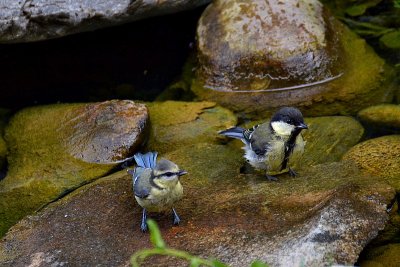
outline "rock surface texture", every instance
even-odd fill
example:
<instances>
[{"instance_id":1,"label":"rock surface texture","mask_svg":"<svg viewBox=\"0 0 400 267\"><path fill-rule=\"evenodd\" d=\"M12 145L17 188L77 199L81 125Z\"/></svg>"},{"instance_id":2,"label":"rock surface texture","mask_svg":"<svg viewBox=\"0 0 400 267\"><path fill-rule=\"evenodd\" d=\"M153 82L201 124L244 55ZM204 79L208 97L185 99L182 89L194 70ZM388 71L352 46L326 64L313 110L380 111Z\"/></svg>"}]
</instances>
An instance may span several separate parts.
<instances>
[{"instance_id":1,"label":"rock surface texture","mask_svg":"<svg viewBox=\"0 0 400 267\"><path fill-rule=\"evenodd\" d=\"M35 41L59 37L75 33L94 30L103 27L115 25L158 15L173 13L203 5L211 1L208 0L169 0L165 1L143 0L106 1L98 0L59 1L53 0L27 0L21 1L5 0L0 2L0 42L24 42Z\"/></svg>"}]
</instances>

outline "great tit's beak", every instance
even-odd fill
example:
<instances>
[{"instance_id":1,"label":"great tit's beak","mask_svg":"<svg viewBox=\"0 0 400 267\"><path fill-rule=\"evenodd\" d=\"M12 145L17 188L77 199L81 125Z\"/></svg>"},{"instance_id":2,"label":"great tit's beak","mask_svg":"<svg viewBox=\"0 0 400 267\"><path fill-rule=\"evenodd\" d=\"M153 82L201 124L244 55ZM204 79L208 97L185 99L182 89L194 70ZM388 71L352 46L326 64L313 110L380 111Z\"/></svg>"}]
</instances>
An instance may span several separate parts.
<instances>
[{"instance_id":1,"label":"great tit's beak","mask_svg":"<svg viewBox=\"0 0 400 267\"><path fill-rule=\"evenodd\" d=\"M179 177L184 175L188 173L188 172L184 170L180 170L178 173L178 175Z\"/></svg>"},{"instance_id":2,"label":"great tit's beak","mask_svg":"<svg viewBox=\"0 0 400 267\"><path fill-rule=\"evenodd\" d=\"M300 124L296 126L296 128L301 129L308 129L308 126L304 123L300 123Z\"/></svg>"}]
</instances>

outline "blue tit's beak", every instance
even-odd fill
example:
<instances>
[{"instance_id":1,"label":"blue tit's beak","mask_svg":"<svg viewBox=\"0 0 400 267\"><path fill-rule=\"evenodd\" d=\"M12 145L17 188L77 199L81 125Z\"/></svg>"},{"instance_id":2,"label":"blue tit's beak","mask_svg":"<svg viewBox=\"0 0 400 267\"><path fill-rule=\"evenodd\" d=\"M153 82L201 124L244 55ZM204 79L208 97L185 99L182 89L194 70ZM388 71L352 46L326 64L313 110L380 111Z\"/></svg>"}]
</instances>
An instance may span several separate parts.
<instances>
[{"instance_id":1,"label":"blue tit's beak","mask_svg":"<svg viewBox=\"0 0 400 267\"><path fill-rule=\"evenodd\" d=\"M300 124L296 126L296 128L301 129L308 129L308 126L304 123L300 123Z\"/></svg>"},{"instance_id":2,"label":"blue tit's beak","mask_svg":"<svg viewBox=\"0 0 400 267\"><path fill-rule=\"evenodd\" d=\"M178 173L178 175L179 177L184 175L188 173L188 172L184 170L180 170Z\"/></svg>"}]
</instances>

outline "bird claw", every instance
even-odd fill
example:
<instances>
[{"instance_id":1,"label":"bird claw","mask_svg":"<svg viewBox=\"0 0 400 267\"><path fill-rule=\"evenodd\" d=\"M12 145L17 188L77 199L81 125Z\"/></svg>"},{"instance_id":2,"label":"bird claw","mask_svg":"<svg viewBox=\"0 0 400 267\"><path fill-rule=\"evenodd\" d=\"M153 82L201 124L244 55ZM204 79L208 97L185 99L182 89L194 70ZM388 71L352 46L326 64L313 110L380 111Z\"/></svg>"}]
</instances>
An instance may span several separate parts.
<instances>
[{"instance_id":1,"label":"bird claw","mask_svg":"<svg viewBox=\"0 0 400 267\"><path fill-rule=\"evenodd\" d=\"M179 225L180 221L181 221L180 218L176 212L175 209L172 209L173 213L173 224L175 225Z\"/></svg>"},{"instance_id":2,"label":"bird claw","mask_svg":"<svg viewBox=\"0 0 400 267\"><path fill-rule=\"evenodd\" d=\"M142 219L141 223L140 228L142 232L146 232L148 230L147 221L146 223L147 218L146 209L143 209L142 215Z\"/></svg>"},{"instance_id":3,"label":"bird claw","mask_svg":"<svg viewBox=\"0 0 400 267\"><path fill-rule=\"evenodd\" d=\"M270 181L278 181L278 179L276 177L266 174L266 178Z\"/></svg>"},{"instance_id":4,"label":"bird claw","mask_svg":"<svg viewBox=\"0 0 400 267\"><path fill-rule=\"evenodd\" d=\"M292 177L296 177L298 175L293 169L289 168L289 175Z\"/></svg>"}]
</instances>

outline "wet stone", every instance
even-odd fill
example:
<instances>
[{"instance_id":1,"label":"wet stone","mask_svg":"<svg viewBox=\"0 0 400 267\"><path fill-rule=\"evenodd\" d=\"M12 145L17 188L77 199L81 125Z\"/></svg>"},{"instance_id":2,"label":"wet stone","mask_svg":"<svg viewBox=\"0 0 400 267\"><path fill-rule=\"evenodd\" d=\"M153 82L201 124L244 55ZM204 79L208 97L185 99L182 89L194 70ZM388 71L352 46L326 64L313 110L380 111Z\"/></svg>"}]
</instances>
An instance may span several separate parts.
<instances>
[{"instance_id":1,"label":"wet stone","mask_svg":"<svg viewBox=\"0 0 400 267\"><path fill-rule=\"evenodd\" d=\"M364 41L329 14L319 1L280 1L276 0L266 1L218 0L209 5L200 19L197 31L198 65L191 88L199 99L213 101L231 109L256 118L283 105L301 107L306 115L313 116L345 114L356 114L360 109L375 104L391 101L393 97L393 88L391 84L394 74L392 69L385 64ZM356 76L358 83L353 83Z\"/></svg>"},{"instance_id":2,"label":"wet stone","mask_svg":"<svg viewBox=\"0 0 400 267\"><path fill-rule=\"evenodd\" d=\"M358 116L363 123L376 127L383 128L387 128L400 129L400 105L388 104L379 105L370 107L361 110L358 114Z\"/></svg>"},{"instance_id":3,"label":"wet stone","mask_svg":"<svg viewBox=\"0 0 400 267\"><path fill-rule=\"evenodd\" d=\"M184 197L175 207L182 220L180 226L172 226L171 214L150 214L158 222L163 236L169 246L207 257L215 257L233 266L248 266L251 261L260 259L274 266L295 266L302 263L307 266L318 266L337 263L351 265L356 261L361 250L383 227L387 219L386 206L394 196L394 190L375 177L360 173L356 167L345 162L323 164L303 170L301 177L293 178L283 175L277 183L268 182L261 174L240 174L242 159L238 149L223 145L201 143L183 147L162 155L188 170L189 174L182 179ZM63 261L69 265L82 265L91 266L99 263L109 266L128 265L130 257L134 251L151 246L148 235L140 232L141 209L133 198L131 177L125 171L121 171L77 190L33 216L28 217L14 226L0 242L0 265L24 266L38 260L43 267ZM150 259L151 266L168 266L169 260L165 258ZM188 266L184 263L175 266Z\"/></svg>"},{"instance_id":4,"label":"wet stone","mask_svg":"<svg viewBox=\"0 0 400 267\"><path fill-rule=\"evenodd\" d=\"M74 189L97 178L104 176L117 166L118 161L111 161L127 155L139 146L145 132L147 113L145 106L131 101L108 101L103 103L85 104L61 104L28 108L17 113L11 120L6 129L5 139L9 150L7 175L0 183L0 235L4 234L8 228L26 215L30 214Z\"/></svg>"},{"instance_id":5,"label":"wet stone","mask_svg":"<svg viewBox=\"0 0 400 267\"><path fill-rule=\"evenodd\" d=\"M354 162L362 169L367 172L380 177L387 181L398 190L400 189L400 135L391 135L385 136L368 140L355 146L346 153L343 158L345 160L349 160Z\"/></svg>"}]
</instances>

